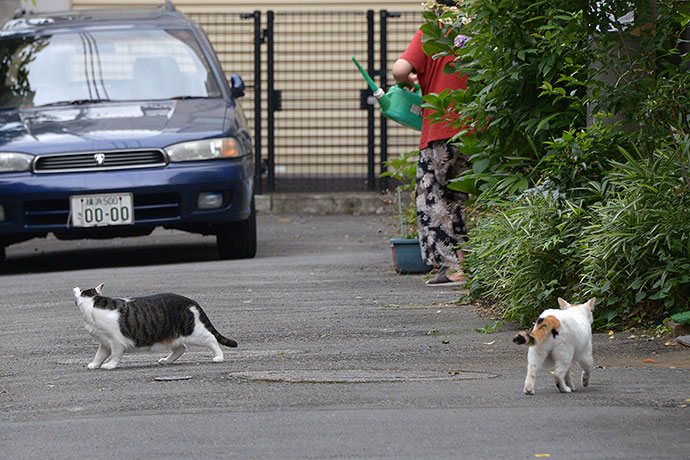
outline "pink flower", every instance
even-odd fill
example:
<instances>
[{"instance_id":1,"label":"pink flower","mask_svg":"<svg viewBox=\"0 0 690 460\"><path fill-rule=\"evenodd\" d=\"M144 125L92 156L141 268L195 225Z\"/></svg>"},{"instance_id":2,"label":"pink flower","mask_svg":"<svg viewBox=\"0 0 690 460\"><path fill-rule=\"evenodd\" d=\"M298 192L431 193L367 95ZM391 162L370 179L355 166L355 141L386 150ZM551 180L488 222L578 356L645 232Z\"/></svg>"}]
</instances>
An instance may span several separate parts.
<instances>
[{"instance_id":1,"label":"pink flower","mask_svg":"<svg viewBox=\"0 0 690 460\"><path fill-rule=\"evenodd\" d=\"M455 37L454 42L455 47L460 48L464 47L469 41L470 41L471 37L464 35L460 34Z\"/></svg>"}]
</instances>

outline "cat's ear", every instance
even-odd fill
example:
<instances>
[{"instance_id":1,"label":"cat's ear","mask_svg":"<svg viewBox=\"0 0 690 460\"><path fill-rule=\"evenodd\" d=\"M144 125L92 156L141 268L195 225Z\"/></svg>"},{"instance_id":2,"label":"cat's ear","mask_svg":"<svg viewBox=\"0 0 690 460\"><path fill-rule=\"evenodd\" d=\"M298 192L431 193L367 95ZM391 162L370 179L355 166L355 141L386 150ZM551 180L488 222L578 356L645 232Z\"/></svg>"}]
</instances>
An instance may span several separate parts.
<instances>
[{"instance_id":1,"label":"cat's ear","mask_svg":"<svg viewBox=\"0 0 690 460\"><path fill-rule=\"evenodd\" d=\"M81 291L79 287L75 287L74 289L73 287L73 293L75 297L79 297L81 295Z\"/></svg>"},{"instance_id":2,"label":"cat's ear","mask_svg":"<svg viewBox=\"0 0 690 460\"><path fill-rule=\"evenodd\" d=\"M596 297L593 297L585 303L586 308L588 308L591 312L592 310L593 312L596 301Z\"/></svg>"},{"instance_id":3,"label":"cat's ear","mask_svg":"<svg viewBox=\"0 0 690 460\"><path fill-rule=\"evenodd\" d=\"M560 308L562 310L567 310L571 305L563 299L559 297L557 300Z\"/></svg>"},{"instance_id":4,"label":"cat's ear","mask_svg":"<svg viewBox=\"0 0 690 460\"><path fill-rule=\"evenodd\" d=\"M101 295L104 284L105 283L100 283L95 289L98 294Z\"/></svg>"}]
</instances>

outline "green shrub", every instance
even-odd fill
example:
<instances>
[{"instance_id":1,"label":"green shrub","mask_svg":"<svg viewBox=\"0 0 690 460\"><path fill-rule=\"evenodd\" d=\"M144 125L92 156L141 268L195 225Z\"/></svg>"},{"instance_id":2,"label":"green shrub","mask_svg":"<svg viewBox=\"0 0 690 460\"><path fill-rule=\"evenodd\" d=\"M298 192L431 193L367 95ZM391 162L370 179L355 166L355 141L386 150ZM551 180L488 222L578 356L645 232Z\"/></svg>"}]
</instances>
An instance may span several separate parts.
<instances>
[{"instance_id":1,"label":"green shrub","mask_svg":"<svg viewBox=\"0 0 690 460\"><path fill-rule=\"evenodd\" d=\"M596 313L597 323L603 327L622 326L658 321L690 306L690 186L684 171L690 159L688 152L689 140L686 136L673 145L664 145L655 150L651 165L647 156L636 149L631 152L624 151L627 161L623 163L615 163L615 168L610 176L611 190L606 200L592 207L593 219L584 232L583 289L605 300Z\"/></svg>"},{"instance_id":2,"label":"green shrub","mask_svg":"<svg viewBox=\"0 0 690 460\"><path fill-rule=\"evenodd\" d=\"M528 323L541 309L554 307L556 295L575 301L597 294L596 326L619 328L657 320L688 306L690 287L689 220L690 192L688 144L690 91L690 57L683 50L681 34L690 24L690 3L665 0L635 2L616 0L563 2L558 0L466 0L457 12L444 12L440 19L428 12L423 41L427 54L456 56L455 67L446 70L468 74L468 89L425 96L425 107L435 109L434 122L471 126L454 140L461 152L469 156L473 167L453 181L452 187L475 195L476 225L471 230L465 267L471 274L471 296L490 298L504 305L506 318ZM454 47L454 39L458 33L472 37L465 46ZM634 23L625 25L618 19L634 9ZM458 116L445 115L451 106Z\"/></svg>"},{"instance_id":3,"label":"green shrub","mask_svg":"<svg viewBox=\"0 0 690 460\"><path fill-rule=\"evenodd\" d=\"M476 194L489 192L495 196L504 196L524 191L537 183L539 178L532 169L545 154L545 142L560 136L563 131L586 124L586 107L580 99L586 95L584 87L572 85L566 93L577 100L562 97L560 91L566 92L562 87L547 94L541 86L546 81L553 87L561 75L566 74L577 81L586 79L590 55L587 50L588 32L582 18L584 1L564 2L549 0L474 0L462 3L460 12L443 14L454 22L440 30L435 20L430 17L424 38L426 53L455 54L458 72L468 74L468 90L454 91L425 97L426 106L437 110L435 117L441 122L441 115L451 105L460 109L457 124L462 125L470 120L472 129L481 130L473 134L459 136L457 142L461 152L471 157L472 170L463 176L463 191ZM467 23L459 31L472 37L461 49L447 44L458 32L459 24Z\"/></svg>"},{"instance_id":4,"label":"green shrub","mask_svg":"<svg viewBox=\"0 0 690 460\"><path fill-rule=\"evenodd\" d=\"M543 187L530 191L516 201L494 207L490 213L483 216L469 232L469 242L466 247L465 267L472 275L469 283L470 295L474 298L487 298L497 300L505 306L504 315L506 319L515 320L524 325L532 321L543 309L555 308L555 300L558 295L571 300L578 287L582 249L580 238L583 228L587 223L587 215L582 209L565 200L556 191Z\"/></svg>"}]
</instances>

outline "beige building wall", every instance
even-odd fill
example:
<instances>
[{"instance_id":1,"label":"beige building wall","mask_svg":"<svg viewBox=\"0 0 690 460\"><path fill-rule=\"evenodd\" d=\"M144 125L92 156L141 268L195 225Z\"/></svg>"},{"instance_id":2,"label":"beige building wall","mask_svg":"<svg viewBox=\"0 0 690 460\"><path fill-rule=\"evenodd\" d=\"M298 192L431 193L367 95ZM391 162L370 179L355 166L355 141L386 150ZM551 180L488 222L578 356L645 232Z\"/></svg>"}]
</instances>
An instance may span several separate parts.
<instances>
[{"instance_id":1,"label":"beige building wall","mask_svg":"<svg viewBox=\"0 0 690 460\"><path fill-rule=\"evenodd\" d=\"M255 10L294 11L327 10L352 11L352 10L385 9L399 11L420 11L422 0L380 0L376 2L352 0L348 1L326 1L304 0L300 1L288 0L266 0L258 2L225 0L206 0L202 1L188 0L172 0L178 9L186 13L211 11L224 12L249 12ZM121 6L147 6L158 5L161 1L131 0L116 0L112 1L98 0L72 0L72 7L76 9L103 8Z\"/></svg>"}]
</instances>

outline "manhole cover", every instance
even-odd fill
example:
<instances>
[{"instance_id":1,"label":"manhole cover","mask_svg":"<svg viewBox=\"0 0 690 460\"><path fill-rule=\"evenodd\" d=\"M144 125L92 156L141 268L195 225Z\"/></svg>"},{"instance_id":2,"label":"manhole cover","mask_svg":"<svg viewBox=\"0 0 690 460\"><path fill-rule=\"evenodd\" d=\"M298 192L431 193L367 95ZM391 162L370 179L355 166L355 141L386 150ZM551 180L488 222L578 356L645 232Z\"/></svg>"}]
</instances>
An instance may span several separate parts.
<instances>
[{"instance_id":1,"label":"manhole cover","mask_svg":"<svg viewBox=\"0 0 690 460\"><path fill-rule=\"evenodd\" d=\"M228 378L236 378L256 381L294 383L357 383L439 381L470 380L485 379L497 377L497 375L483 372L464 371L442 372L408 371L373 370L282 370L280 371L262 371L236 372L228 374Z\"/></svg>"}]
</instances>

